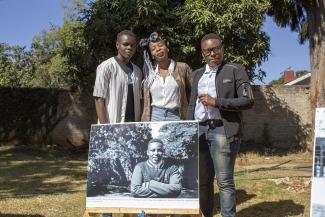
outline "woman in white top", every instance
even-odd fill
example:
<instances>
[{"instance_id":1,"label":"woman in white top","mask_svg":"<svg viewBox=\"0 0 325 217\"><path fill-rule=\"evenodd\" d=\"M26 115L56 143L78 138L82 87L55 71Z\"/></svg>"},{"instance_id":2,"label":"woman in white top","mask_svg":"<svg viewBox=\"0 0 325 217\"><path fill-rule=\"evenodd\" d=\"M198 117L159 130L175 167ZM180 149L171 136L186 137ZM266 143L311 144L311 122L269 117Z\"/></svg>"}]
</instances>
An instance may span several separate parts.
<instances>
[{"instance_id":1,"label":"woman in white top","mask_svg":"<svg viewBox=\"0 0 325 217\"><path fill-rule=\"evenodd\" d=\"M147 38L142 40L140 44L144 50L144 67L145 79L143 84L144 86L144 109L142 117L142 121L170 121L185 120L188 103L190 95L191 79L192 70L186 63L176 62L168 57L169 50L164 40L155 31Z\"/></svg>"}]
</instances>

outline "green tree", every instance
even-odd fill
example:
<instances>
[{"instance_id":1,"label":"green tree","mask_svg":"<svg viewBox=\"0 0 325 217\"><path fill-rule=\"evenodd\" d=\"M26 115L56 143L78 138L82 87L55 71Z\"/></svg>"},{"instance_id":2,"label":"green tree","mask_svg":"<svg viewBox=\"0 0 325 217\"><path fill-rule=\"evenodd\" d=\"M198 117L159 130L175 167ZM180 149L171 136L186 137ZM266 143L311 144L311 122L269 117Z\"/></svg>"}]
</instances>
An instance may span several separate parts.
<instances>
[{"instance_id":1,"label":"green tree","mask_svg":"<svg viewBox=\"0 0 325 217\"><path fill-rule=\"evenodd\" d=\"M305 75L311 72L307 70L299 70L295 72L297 78Z\"/></svg>"},{"instance_id":2,"label":"green tree","mask_svg":"<svg viewBox=\"0 0 325 217\"><path fill-rule=\"evenodd\" d=\"M269 5L267 1L247 0L243 1L233 0L216 1L212 0L186 0L182 12L182 23L184 23L187 30L186 35L193 37L188 41L192 41L189 46L193 45L199 41L201 36L208 32L216 32L220 35L224 42L226 47L225 59L231 61L243 64L246 68L250 78L262 78L265 72L261 71L255 72L255 67L267 59L269 52L269 38L265 32L261 31L261 27L264 21L263 13L267 9ZM192 48L188 50L195 50L196 55L196 59L199 59L200 54L197 46L196 49Z\"/></svg>"},{"instance_id":3,"label":"green tree","mask_svg":"<svg viewBox=\"0 0 325 217\"><path fill-rule=\"evenodd\" d=\"M269 85L283 85L284 83L284 76L282 75L281 74L280 78L273 80L269 82Z\"/></svg>"},{"instance_id":4,"label":"green tree","mask_svg":"<svg viewBox=\"0 0 325 217\"><path fill-rule=\"evenodd\" d=\"M310 52L310 58L312 75L311 76L311 96L312 108L325 106L325 29L325 0L270 0L271 6L268 12L269 15L274 17L275 22L281 27L290 26L292 31L299 32L300 38L299 37L301 44L309 38Z\"/></svg>"},{"instance_id":5,"label":"green tree","mask_svg":"<svg viewBox=\"0 0 325 217\"><path fill-rule=\"evenodd\" d=\"M33 81L33 86L49 87L62 88L66 89L73 88L78 88L83 86L89 76L87 76L87 71L83 71L89 64L87 48L83 35L83 30L84 26L83 22L75 20L66 20L62 27L55 26L48 32L44 31L34 37L32 45L33 59L35 67L35 75Z\"/></svg>"},{"instance_id":6,"label":"green tree","mask_svg":"<svg viewBox=\"0 0 325 217\"><path fill-rule=\"evenodd\" d=\"M8 82L12 86L22 86L68 88L83 90L90 93L94 82L96 66L105 59L116 54L115 42L117 33L125 29L132 29L140 38L148 36L152 31L157 31L167 40L171 57L179 61L184 61L188 63L195 69L202 65L202 59L200 51L200 40L203 35L209 32L216 32L221 36L226 46L226 60L240 63L245 66L249 74L250 78L263 77L263 71L256 71L255 67L260 64L266 59L269 52L269 38L261 29L264 20L263 13L269 6L267 0L248 0L244 1L226 0L219 1L209 0L145 0L139 1L131 0L99 0L91 2L84 0L63 0L65 5L66 13L63 26L51 26L50 30L43 31L34 38L30 51L20 50L24 61L13 60L12 53L6 51L2 52L1 60L2 74L7 73L8 75L0 77L2 83ZM142 64L142 55L139 51L135 58L135 63ZM29 63L26 70L17 66L25 61Z\"/></svg>"},{"instance_id":7,"label":"green tree","mask_svg":"<svg viewBox=\"0 0 325 217\"><path fill-rule=\"evenodd\" d=\"M84 76L88 74L83 69L84 65L89 65L87 55L87 46L83 36L84 26L84 22L78 19L80 14L86 7L86 0L61 0L65 9L64 26L51 26L49 30L44 30L34 37L30 49L26 51L25 47L15 46L11 47L5 44L0 45L0 86L23 87L36 87L59 88L69 89L81 87L83 83L90 83L86 81L89 76Z\"/></svg>"},{"instance_id":8,"label":"green tree","mask_svg":"<svg viewBox=\"0 0 325 217\"><path fill-rule=\"evenodd\" d=\"M93 2L90 6L84 13L84 18L86 22L85 35L96 64L110 56L115 55L115 46L116 34L123 29L131 29L141 38L146 36L153 31L157 31L163 35L168 41L171 52L173 58L188 62L194 69L202 64L199 41L203 35L209 32L218 32L226 44L226 60L233 61L243 64L247 69L251 78L261 75L255 72L255 67L260 64L266 59L269 52L269 39L265 33L261 31L261 27L264 20L263 14L268 7L268 1L264 0L231 1L197 0L176 1L166 0L145 0L141 1L119 0L98 0Z\"/></svg>"},{"instance_id":9,"label":"green tree","mask_svg":"<svg viewBox=\"0 0 325 217\"><path fill-rule=\"evenodd\" d=\"M1 43L0 46L0 85L3 86L11 86L16 79L17 77L15 73L14 75L14 64L10 58L10 54L9 52L11 51L9 46L3 43Z\"/></svg>"},{"instance_id":10,"label":"green tree","mask_svg":"<svg viewBox=\"0 0 325 217\"><path fill-rule=\"evenodd\" d=\"M85 36L90 47L92 55L95 59L95 64L97 64L111 56L116 54L115 42L117 33L125 29L130 29L141 38L146 36L154 31L158 31L164 34L173 48L172 54L176 53L179 46L174 47L169 40L171 34L175 35L174 30L175 30L180 18L176 11L180 6L181 1L177 0L145 0L141 1L119 0L99 0L93 2L90 6L84 13L83 19L86 21ZM142 55L138 55L138 59L142 59Z\"/></svg>"},{"instance_id":11,"label":"green tree","mask_svg":"<svg viewBox=\"0 0 325 217\"><path fill-rule=\"evenodd\" d=\"M25 50L25 47L15 46L10 46L4 43L0 43L0 86L15 87L26 87L30 86L29 82L33 75L33 67L31 59L33 58L30 52Z\"/></svg>"},{"instance_id":12,"label":"green tree","mask_svg":"<svg viewBox=\"0 0 325 217\"><path fill-rule=\"evenodd\" d=\"M61 31L61 27L56 26L52 26L51 31L43 31L34 37L31 47L31 50L33 54L33 64L35 67L35 72L33 78L31 82L33 86L37 87L68 88L68 82L64 74L66 71L67 65L64 60L60 52L60 43L59 32Z\"/></svg>"},{"instance_id":13,"label":"green tree","mask_svg":"<svg viewBox=\"0 0 325 217\"><path fill-rule=\"evenodd\" d=\"M85 22L79 19L79 15L87 6L85 0L64 0L63 2L65 10L64 22L62 26L52 26L49 31L42 31L41 33L34 37L32 45L33 63L35 66L35 72L32 82L33 86L44 87L51 87L69 89L89 89L90 83L90 80L95 76L89 72L92 60L84 35Z\"/></svg>"}]
</instances>

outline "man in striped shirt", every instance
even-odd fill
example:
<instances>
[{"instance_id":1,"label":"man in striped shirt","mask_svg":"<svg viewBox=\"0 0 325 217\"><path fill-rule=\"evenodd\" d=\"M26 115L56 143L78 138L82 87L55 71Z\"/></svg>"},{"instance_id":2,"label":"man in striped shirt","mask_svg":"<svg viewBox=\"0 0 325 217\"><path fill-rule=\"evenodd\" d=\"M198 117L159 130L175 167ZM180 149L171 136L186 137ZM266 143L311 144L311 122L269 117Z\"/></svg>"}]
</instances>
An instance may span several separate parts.
<instances>
[{"instance_id":1,"label":"man in striped shirt","mask_svg":"<svg viewBox=\"0 0 325 217\"><path fill-rule=\"evenodd\" d=\"M117 34L116 46L117 50L117 55L106 60L97 67L96 78L93 95L95 98L95 106L99 124L111 123L132 122L140 121L140 113L141 115L140 107L142 73L140 69L134 64L130 60L134 54L136 49L136 37L134 33L128 30L125 30Z\"/></svg>"}]
</instances>

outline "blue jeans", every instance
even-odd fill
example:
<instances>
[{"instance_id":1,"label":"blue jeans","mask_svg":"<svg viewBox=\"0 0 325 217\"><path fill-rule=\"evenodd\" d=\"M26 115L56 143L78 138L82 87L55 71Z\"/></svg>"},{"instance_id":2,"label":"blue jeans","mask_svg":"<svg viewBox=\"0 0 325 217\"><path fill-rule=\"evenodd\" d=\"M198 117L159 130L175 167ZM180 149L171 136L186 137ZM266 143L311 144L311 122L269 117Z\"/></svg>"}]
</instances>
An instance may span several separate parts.
<instances>
[{"instance_id":1,"label":"blue jeans","mask_svg":"<svg viewBox=\"0 0 325 217\"><path fill-rule=\"evenodd\" d=\"M221 213L222 217L235 217L236 213L236 201L234 179L234 168L236 156L240 145L240 139L235 139L229 145L225 134L224 127L218 127L214 129L209 129L208 126L200 126L199 149L199 163L200 207L205 217L213 217L214 199L214 178L216 175L219 190Z\"/></svg>"},{"instance_id":2,"label":"blue jeans","mask_svg":"<svg viewBox=\"0 0 325 217\"><path fill-rule=\"evenodd\" d=\"M174 109L174 110L162 108L157 107L153 106L152 105L151 114L151 120L149 121L178 121L180 120L179 109Z\"/></svg>"}]
</instances>

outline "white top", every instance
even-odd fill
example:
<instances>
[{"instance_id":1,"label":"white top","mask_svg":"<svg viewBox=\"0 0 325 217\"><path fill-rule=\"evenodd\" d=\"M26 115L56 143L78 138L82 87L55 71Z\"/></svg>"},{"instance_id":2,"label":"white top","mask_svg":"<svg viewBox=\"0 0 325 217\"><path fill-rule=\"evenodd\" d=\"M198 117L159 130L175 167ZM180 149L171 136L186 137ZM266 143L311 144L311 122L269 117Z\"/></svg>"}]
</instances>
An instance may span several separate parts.
<instances>
[{"instance_id":1,"label":"white top","mask_svg":"<svg viewBox=\"0 0 325 217\"><path fill-rule=\"evenodd\" d=\"M206 64L205 71L200 79L198 83L198 95L203 94L207 94L214 98L218 97L217 96L216 89L216 75L217 69L212 69L207 65ZM204 106L197 98L195 109L195 120L204 121L208 119L221 119L221 117L219 109L215 107L211 106Z\"/></svg>"},{"instance_id":2,"label":"white top","mask_svg":"<svg viewBox=\"0 0 325 217\"><path fill-rule=\"evenodd\" d=\"M96 75L96 79L94 89L93 96L100 97L105 99L105 104L107 112L107 117L110 123L117 123L124 122L125 118L126 105L127 101L128 83L133 83L134 103L135 121L140 121L140 109L141 87L142 75L141 71L137 66L132 63L133 72L128 75L115 59L116 58L112 57L105 61L100 64L97 68Z\"/></svg>"},{"instance_id":3,"label":"white top","mask_svg":"<svg viewBox=\"0 0 325 217\"><path fill-rule=\"evenodd\" d=\"M150 92L152 99L152 101L151 106L155 106L160 108L173 109L179 108L180 102L180 95L179 91L180 91L177 83L172 74L175 68L175 62L176 61L172 60L171 61L168 68L168 74L165 78L165 80L161 75L160 77L159 71L158 64L155 70L156 76L150 87Z\"/></svg>"}]
</instances>

